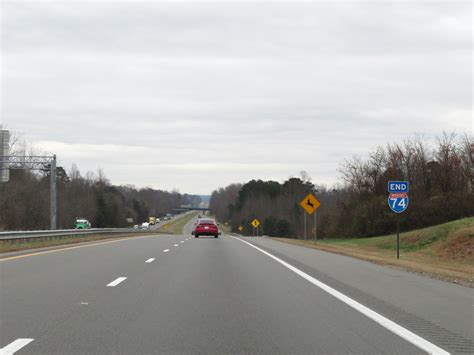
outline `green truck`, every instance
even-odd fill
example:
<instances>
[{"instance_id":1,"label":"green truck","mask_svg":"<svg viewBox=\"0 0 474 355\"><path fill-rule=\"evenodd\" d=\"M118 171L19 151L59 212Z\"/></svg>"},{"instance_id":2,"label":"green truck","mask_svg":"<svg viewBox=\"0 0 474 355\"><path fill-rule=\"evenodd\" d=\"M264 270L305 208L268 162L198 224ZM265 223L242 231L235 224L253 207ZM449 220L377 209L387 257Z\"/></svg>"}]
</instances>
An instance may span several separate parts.
<instances>
[{"instance_id":1,"label":"green truck","mask_svg":"<svg viewBox=\"0 0 474 355\"><path fill-rule=\"evenodd\" d=\"M79 218L77 218L74 222L74 229L87 229L91 228L91 225L89 221L85 219Z\"/></svg>"}]
</instances>

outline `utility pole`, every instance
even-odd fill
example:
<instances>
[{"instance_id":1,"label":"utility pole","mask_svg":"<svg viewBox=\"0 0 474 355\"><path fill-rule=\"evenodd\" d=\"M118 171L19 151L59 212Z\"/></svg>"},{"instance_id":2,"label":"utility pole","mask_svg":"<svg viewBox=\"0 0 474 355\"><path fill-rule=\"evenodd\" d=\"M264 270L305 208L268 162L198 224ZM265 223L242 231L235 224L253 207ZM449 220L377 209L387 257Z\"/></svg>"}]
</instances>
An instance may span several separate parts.
<instances>
[{"instance_id":1,"label":"utility pole","mask_svg":"<svg viewBox=\"0 0 474 355\"><path fill-rule=\"evenodd\" d=\"M57 193L56 188L57 190L56 167L56 155L53 155L50 165L50 229L55 231L57 223Z\"/></svg>"}]
</instances>

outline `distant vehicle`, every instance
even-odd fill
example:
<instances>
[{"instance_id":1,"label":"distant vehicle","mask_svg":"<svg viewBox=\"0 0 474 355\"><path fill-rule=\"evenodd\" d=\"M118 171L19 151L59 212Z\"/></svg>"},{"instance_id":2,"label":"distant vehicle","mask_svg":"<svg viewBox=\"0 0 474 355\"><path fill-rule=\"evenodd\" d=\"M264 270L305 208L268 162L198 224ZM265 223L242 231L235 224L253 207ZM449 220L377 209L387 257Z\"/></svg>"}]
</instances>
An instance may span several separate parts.
<instances>
[{"instance_id":1,"label":"distant vehicle","mask_svg":"<svg viewBox=\"0 0 474 355\"><path fill-rule=\"evenodd\" d=\"M160 218L157 217L156 219L156 223L160 223Z\"/></svg>"},{"instance_id":2,"label":"distant vehicle","mask_svg":"<svg viewBox=\"0 0 474 355\"><path fill-rule=\"evenodd\" d=\"M87 229L91 228L91 224L88 220L84 219L76 219L74 223L74 229Z\"/></svg>"},{"instance_id":3,"label":"distant vehicle","mask_svg":"<svg viewBox=\"0 0 474 355\"><path fill-rule=\"evenodd\" d=\"M172 215L170 214L166 214L166 216L162 219L166 220L170 220L172 217Z\"/></svg>"},{"instance_id":4,"label":"distant vehicle","mask_svg":"<svg viewBox=\"0 0 474 355\"><path fill-rule=\"evenodd\" d=\"M143 229L149 229L150 224L148 222L144 222L142 223L140 228Z\"/></svg>"},{"instance_id":5,"label":"distant vehicle","mask_svg":"<svg viewBox=\"0 0 474 355\"><path fill-rule=\"evenodd\" d=\"M156 217L149 217L149 222L148 220L149 225L155 225L156 223Z\"/></svg>"},{"instance_id":6,"label":"distant vehicle","mask_svg":"<svg viewBox=\"0 0 474 355\"><path fill-rule=\"evenodd\" d=\"M221 233L214 219L198 219L195 226L194 231L191 233L194 234L195 238L199 238L199 236L214 236L216 239Z\"/></svg>"},{"instance_id":7,"label":"distant vehicle","mask_svg":"<svg viewBox=\"0 0 474 355\"><path fill-rule=\"evenodd\" d=\"M138 229L139 228L139 224L138 226L137 224L133 226L133 229Z\"/></svg>"}]
</instances>

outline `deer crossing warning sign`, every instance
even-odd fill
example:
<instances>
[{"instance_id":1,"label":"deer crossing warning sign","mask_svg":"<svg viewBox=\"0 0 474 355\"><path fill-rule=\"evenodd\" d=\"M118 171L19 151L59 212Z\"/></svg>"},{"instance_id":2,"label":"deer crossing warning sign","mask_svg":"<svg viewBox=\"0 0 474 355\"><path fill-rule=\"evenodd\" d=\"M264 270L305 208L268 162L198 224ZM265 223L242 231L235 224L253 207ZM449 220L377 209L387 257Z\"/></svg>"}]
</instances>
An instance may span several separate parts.
<instances>
[{"instance_id":1,"label":"deer crossing warning sign","mask_svg":"<svg viewBox=\"0 0 474 355\"><path fill-rule=\"evenodd\" d=\"M300 203L301 206L309 215L313 214L316 209L319 208L320 204L320 203L310 192Z\"/></svg>"}]
</instances>

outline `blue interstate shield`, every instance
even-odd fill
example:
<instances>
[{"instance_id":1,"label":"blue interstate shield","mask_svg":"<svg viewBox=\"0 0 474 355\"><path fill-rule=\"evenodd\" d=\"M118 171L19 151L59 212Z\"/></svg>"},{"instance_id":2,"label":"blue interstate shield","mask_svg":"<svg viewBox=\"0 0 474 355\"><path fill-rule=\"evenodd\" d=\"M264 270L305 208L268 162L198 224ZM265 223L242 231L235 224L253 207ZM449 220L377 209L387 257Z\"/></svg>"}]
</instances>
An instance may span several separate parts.
<instances>
[{"instance_id":1,"label":"blue interstate shield","mask_svg":"<svg viewBox=\"0 0 474 355\"><path fill-rule=\"evenodd\" d=\"M388 199L388 204L392 211L396 213L400 213L404 212L407 208L409 203L409 199L407 194L405 193L390 193Z\"/></svg>"}]
</instances>

